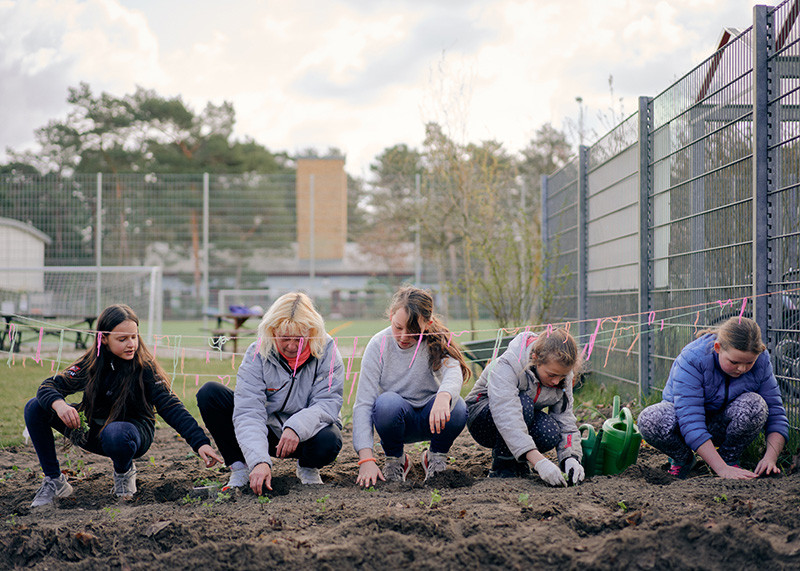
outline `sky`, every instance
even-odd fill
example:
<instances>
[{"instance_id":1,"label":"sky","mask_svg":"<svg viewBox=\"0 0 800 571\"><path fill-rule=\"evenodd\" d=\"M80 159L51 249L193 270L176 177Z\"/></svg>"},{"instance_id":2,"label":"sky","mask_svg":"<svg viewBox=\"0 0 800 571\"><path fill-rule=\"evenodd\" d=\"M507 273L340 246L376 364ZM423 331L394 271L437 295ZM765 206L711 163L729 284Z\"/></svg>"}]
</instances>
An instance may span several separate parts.
<instances>
[{"instance_id":1,"label":"sky","mask_svg":"<svg viewBox=\"0 0 800 571\"><path fill-rule=\"evenodd\" d=\"M337 148L346 154L346 171L353 176L368 177L370 164L384 149L399 144L420 148L426 122L438 121L457 142L499 141L512 153L523 149L545 122L565 131L577 142L581 111L585 131L605 132L610 115L627 116L636 109L638 96L655 96L714 53L724 27L744 29L752 25L752 7L758 0L229 0L0 0L0 163L8 159L5 149L35 149L34 130L68 113L67 89L86 81L96 94L105 91L121 97L141 86L167 97L179 96L198 113L209 103L233 102L236 113L235 139L250 137L274 152ZM608 84L613 76L613 97Z\"/></svg>"}]
</instances>

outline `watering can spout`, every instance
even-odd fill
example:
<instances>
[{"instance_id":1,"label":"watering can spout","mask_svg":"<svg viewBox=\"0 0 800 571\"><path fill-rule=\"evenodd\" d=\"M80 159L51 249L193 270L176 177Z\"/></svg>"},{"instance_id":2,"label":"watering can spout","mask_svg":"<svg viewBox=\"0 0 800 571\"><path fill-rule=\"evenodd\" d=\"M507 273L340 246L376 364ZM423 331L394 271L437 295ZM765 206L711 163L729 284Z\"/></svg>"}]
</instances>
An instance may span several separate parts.
<instances>
[{"instance_id":1,"label":"watering can spout","mask_svg":"<svg viewBox=\"0 0 800 571\"><path fill-rule=\"evenodd\" d=\"M640 432L634 422L632 413L628 407L620 407L620 401L619 396L614 396L613 415L603 425L603 431L602 446L604 450L603 473L608 474L616 474L621 472L630 465L636 462L642 439Z\"/></svg>"}]
</instances>

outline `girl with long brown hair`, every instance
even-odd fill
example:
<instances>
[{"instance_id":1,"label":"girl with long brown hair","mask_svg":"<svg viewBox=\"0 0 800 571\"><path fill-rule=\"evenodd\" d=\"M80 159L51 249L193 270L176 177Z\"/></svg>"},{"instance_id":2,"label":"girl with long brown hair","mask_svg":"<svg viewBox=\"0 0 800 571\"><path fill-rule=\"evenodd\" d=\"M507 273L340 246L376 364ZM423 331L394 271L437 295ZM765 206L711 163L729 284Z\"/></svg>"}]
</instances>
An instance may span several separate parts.
<instances>
[{"instance_id":1,"label":"girl with long brown hair","mask_svg":"<svg viewBox=\"0 0 800 571\"><path fill-rule=\"evenodd\" d=\"M139 337L138 318L129 305L117 304L105 308L98 319L99 346L91 346L83 356L61 373L43 381L34 397L26 404L24 412L25 421L45 476L31 507L51 504L56 497L66 497L72 493L72 487L60 470L52 428L57 430L85 450L111 458L114 470L113 493L118 497L130 499L136 491L136 468L132 460L145 454L153 442L156 412L185 439L209 467L224 460L213 450L204 432L171 389L169 378ZM84 393L78 404L67 404L65 397L78 392Z\"/></svg>"},{"instance_id":2,"label":"girl with long brown hair","mask_svg":"<svg viewBox=\"0 0 800 571\"><path fill-rule=\"evenodd\" d=\"M406 285L394 295L388 311L390 326L372 337L362 359L356 401L353 412L353 445L359 456L359 472L356 483L366 487L375 484L377 480L404 481L410 469L410 459L404 452L404 444L430 440L431 446L421 456L426 481L445 469L448 451L466 424L466 406L459 394L462 386L471 374L461 353L451 342L449 331L434 313L433 297L428 291ZM373 427L377 432L386 457L383 473L379 468L373 452L374 440Z\"/></svg>"}]
</instances>

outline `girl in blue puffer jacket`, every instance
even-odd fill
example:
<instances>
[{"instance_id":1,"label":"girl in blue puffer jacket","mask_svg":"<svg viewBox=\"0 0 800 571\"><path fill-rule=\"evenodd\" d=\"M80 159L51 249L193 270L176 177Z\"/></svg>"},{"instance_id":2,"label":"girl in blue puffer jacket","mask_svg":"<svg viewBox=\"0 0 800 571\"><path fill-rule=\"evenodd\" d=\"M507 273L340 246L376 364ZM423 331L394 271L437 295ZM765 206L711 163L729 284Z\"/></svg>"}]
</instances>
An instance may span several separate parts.
<instances>
[{"instance_id":1,"label":"girl in blue puffer jacket","mask_svg":"<svg viewBox=\"0 0 800 571\"><path fill-rule=\"evenodd\" d=\"M686 346L673 364L663 394L663 402L644 408L638 419L639 429L647 442L670 457L669 474L685 479L696 463L695 451L721 478L746 479L781 472L775 463L788 437L788 421L772 366L757 323L748 318L732 317L717 330L700 331L697 339ZM740 455L763 429L766 434L766 451L752 472L739 467Z\"/></svg>"}]
</instances>

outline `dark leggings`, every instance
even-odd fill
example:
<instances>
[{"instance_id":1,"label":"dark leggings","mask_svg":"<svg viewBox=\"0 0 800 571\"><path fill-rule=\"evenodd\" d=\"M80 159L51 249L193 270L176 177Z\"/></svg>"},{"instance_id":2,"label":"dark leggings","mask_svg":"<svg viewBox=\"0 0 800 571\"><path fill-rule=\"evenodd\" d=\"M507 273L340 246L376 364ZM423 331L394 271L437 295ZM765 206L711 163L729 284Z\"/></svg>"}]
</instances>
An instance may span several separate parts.
<instances>
[{"instance_id":1,"label":"dark leggings","mask_svg":"<svg viewBox=\"0 0 800 571\"><path fill-rule=\"evenodd\" d=\"M469 431L477 443L485 447L493 448L493 458L509 459L513 457L505 441L497 429L492 416L488 398L483 398L470 407L467 425ZM519 396L524 420L537 448L540 452L545 452L556 447L560 440L561 435L559 426L555 419L540 409L536 409L533 399L525 393L520 393Z\"/></svg>"},{"instance_id":2,"label":"dark leggings","mask_svg":"<svg viewBox=\"0 0 800 571\"><path fill-rule=\"evenodd\" d=\"M110 422L105 428L92 422L87 440L80 447L90 452L111 458L116 473L125 473L131 468L133 459L144 455L150 447L151 441L143 437L136 425L122 421ZM56 478L60 475L60 466L58 461L52 428L65 435L68 429L54 411L44 409L35 396L26 405L24 411L25 422L44 474L49 477Z\"/></svg>"},{"instance_id":3,"label":"dark leggings","mask_svg":"<svg viewBox=\"0 0 800 571\"><path fill-rule=\"evenodd\" d=\"M722 411L715 413L706 412L707 429L711 435L713 444L719 446L718 453L727 464L737 464L742 453L764 427L768 416L768 407L763 398L756 393L742 393ZM666 400L643 409L637 420L637 424L645 441L671 458L678 464L684 465L689 462L694 451L687 445L681 433L673 403Z\"/></svg>"},{"instance_id":4,"label":"dark leggings","mask_svg":"<svg viewBox=\"0 0 800 571\"><path fill-rule=\"evenodd\" d=\"M208 382L201 387L197 394L198 407L206 427L213 438L228 467L237 461L245 463L245 459L237 441L232 419L234 408L234 391L218 382ZM298 459L301 467L320 468L333 462L342 448L342 435L337 425L328 425L306 441L301 441L295 451L290 457ZM269 430L268 435L269 454L274 458L280 437Z\"/></svg>"}]
</instances>

